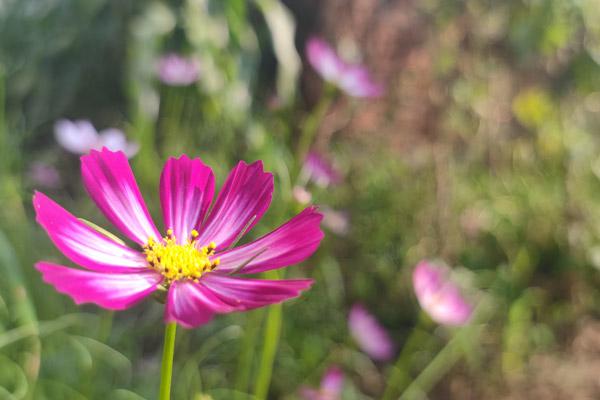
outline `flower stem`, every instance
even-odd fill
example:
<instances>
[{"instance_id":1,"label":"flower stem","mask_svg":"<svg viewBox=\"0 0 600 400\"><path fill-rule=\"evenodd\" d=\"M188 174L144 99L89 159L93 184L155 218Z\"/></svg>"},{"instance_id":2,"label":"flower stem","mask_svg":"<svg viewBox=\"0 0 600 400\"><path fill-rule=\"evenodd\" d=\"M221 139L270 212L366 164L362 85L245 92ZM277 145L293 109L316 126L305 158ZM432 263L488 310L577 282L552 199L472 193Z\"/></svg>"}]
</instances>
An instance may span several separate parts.
<instances>
[{"instance_id":1,"label":"flower stem","mask_svg":"<svg viewBox=\"0 0 600 400\"><path fill-rule=\"evenodd\" d=\"M161 373L161 379L159 395L159 400L169 400L171 384L173 360L176 331L176 323L172 322L167 324L165 328L165 337Z\"/></svg>"},{"instance_id":2,"label":"flower stem","mask_svg":"<svg viewBox=\"0 0 600 400\"><path fill-rule=\"evenodd\" d=\"M265 329L265 333L262 352L256 386L254 396L259 399L266 399L270 385L272 374L273 366L278 347L281 329L282 319L282 308L281 304L273 304L268 307L267 312L267 319ZM264 272L264 276L269 279L279 279L279 273L275 270Z\"/></svg>"},{"instance_id":3,"label":"flower stem","mask_svg":"<svg viewBox=\"0 0 600 400\"><path fill-rule=\"evenodd\" d=\"M327 112L331 103L335 96L336 92L335 88L333 88L326 86L318 102L314 107L312 112L305 121L298 143L297 152L297 161L301 164L305 157L313 141L314 137L319 125Z\"/></svg>"},{"instance_id":4,"label":"flower stem","mask_svg":"<svg viewBox=\"0 0 600 400\"><path fill-rule=\"evenodd\" d=\"M382 400L390 400L397 397L393 396L403 390L410 381L410 366L411 356L413 353L415 345L418 342L419 336L422 332L421 327L425 317L422 311L417 322L417 323L409 335L397 360L392 369L391 375L387 383L386 388L382 397Z\"/></svg>"}]
</instances>

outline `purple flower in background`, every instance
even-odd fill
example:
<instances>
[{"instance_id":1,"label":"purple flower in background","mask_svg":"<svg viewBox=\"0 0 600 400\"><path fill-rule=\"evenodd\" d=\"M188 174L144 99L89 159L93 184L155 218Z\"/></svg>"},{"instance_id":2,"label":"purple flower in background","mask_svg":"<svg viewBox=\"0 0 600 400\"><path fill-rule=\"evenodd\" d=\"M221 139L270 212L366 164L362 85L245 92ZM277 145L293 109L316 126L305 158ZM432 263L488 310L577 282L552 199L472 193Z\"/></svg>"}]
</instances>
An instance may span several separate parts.
<instances>
[{"instance_id":1,"label":"purple flower in background","mask_svg":"<svg viewBox=\"0 0 600 400\"><path fill-rule=\"evenodd\" d=\"M129 158L133 156L138 152L140 147L139 143L127 141L124 134L120 130L113 128L104 129L99 134L89 120L81 120L71 121L66 119L62 119L55 122L54 127L54 131L55 137L60 146L72 153L82 155L89 154L91 150L100 150L105 147L112 151L121 151Z\"/></svg>"},{"instance_id":2,"label":"purple flower in background","mask_svg":"<svg viewBox=\"0 0 600 400\"><path fill-rule=\"evenodd\" d=\"M350 311L348 320L350 333L356 341L361 349L373 359L379 361L384 361L390 359L395 354L395 347L389 336L383 327L378 322L373 315L369 313L365 306L359 303L354 305Z\"/></svg>"},{"instance_id":3,"label":"purple flower in background","mask_svg":"<svg viewBox=\"0 0 600 400\"><path fill-rule=\"evenodd\" d=\"M335 186L340 184L342 180L342 174L334 167L330 161L312 149L307 154L302 168L301 177L303 181L311 181L323 188L330 186Z\"/></svg>"},{"instance_id":4,"label":"purple flower in background","mask_svg":"<svg viewBox=\"0 0 600 400\"><path fill-rule=\"evenodd\" d=\"M333 49L329 46L325 40L319 37L311 37L306 44L306 54L310 63L323 79L333 84L351 96L362 98L375 98L384 95L384 88L380 85L373 82L366 68L361 65L350 65L340 58Z\"/></svg>"},{"instance_id":5,"label":"purple flower in background","mask_svg":"<svg viewBox=\"0 0 600 400\"><path fill-rule=\"evenodd\" d=\"M30 164L27 173L28 178L37 186L40 186L48 188L55 188L61 185L61 178L59 173L53 165L43 162L37 161Z\"/></svg>"},{"instance_id":6,"label":"purple flower in background","mask_svg":"<svg viewBox=\"0 0 600 400\"><path fill-rule=\"evenodd\" d=\"M341 369L337 367L329 367L323 376L320 388L317 390L307 387L303 387L300 389L300 393L303 400L341 400L341 392L343 384L344 375Z\"/></svg>"},{"instance_id":7,"label":"purple flower in background","mask_svg":"<svg viewBox=\"0 0 600 400\"><path fill-rule=\"evenodd\" d=\"M413 272L413 284L415 293L419 303L426 313L438 324L459 326L464 325L469 319L473 311L472 306L465 300L460 292L459 287L449 279L449 269L444 266L440 266L426 260L422 260L415 268Z\"/></svg>"},{"instance_id":8,"label":"purple flower in background","mask_svg":"<svg viewBox=\"0 0 600 400\"><path fill-rule=\"evenodd\" d=\"M197 81L199 76L199 65L196 60L176 53L170 53L160 58L157 69L157 73L159 78L164 84L172 86L185 86L193 83Z\"/></svg>"},{"instance_id":9,"label":"purple flower in background","mask_svg":"<svg viewBox=\"0 0 600 400\"><path fill-rule=\"evenodd\" d=\"M215 314L254 309L298 296L301 290L308 289L313 281L309 279L293 280L269 280L240 277L231 274L251 274L284 267L304 260L316 250L323 235L319 227L322 216L315 207L308 207L274 231L245 245L229 248L259 221L269 206L273 193L273 174L264 172L261 160L249 165L242 161L232 169L213 205L214 177L212 170L198 159L191 160L184 155L178 159L170 158L163 168L159 187L166 235L162 236L151 219L128 162L123 152L112 152L105 148L100 152L92 151L90 155L81 157L83 182L94 202L115 227L140 247L132 248L91 228L41 193L36 192L33 201L37 221L43 226L54 243L69 259L86 269L76 269L45 262L35 264L45 281L54 285L58 291L72 297L77 304L91 302L108 309L120 310L136 304L157 290L166 294L165 323L176 322L185 327L193 327L209 322Z\"/></svg>"}]
</instances>

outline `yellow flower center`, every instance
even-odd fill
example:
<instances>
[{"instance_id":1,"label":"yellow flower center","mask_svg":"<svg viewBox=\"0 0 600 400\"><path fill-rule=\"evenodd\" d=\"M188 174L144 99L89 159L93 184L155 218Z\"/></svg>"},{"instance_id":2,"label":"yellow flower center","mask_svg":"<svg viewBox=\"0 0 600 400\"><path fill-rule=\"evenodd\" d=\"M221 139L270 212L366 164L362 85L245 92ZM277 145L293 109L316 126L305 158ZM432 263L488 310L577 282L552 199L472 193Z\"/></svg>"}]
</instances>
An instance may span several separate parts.
<instances>
[{"instance_id":1,"label":"yellow flower center","mask_svg":"<svg viewBox=\"0 0 600 400\"><path fill-rule=\"evenodd\" d=\"M178 244L171 228L161 242L155 241L153 237L149 238L147 244L143 246L147 261L149 267L154 269L161 273L167 280L168 285L175 280L191 279L197 282L203 273L214 270L219 264L219 258L212 261L208 257L214 255L215 243L211 241L208 245L200 248L196 247L196 239L199 235L196 230L191 231L190 235L185 244Z\"/></svg>"}]
</instances>

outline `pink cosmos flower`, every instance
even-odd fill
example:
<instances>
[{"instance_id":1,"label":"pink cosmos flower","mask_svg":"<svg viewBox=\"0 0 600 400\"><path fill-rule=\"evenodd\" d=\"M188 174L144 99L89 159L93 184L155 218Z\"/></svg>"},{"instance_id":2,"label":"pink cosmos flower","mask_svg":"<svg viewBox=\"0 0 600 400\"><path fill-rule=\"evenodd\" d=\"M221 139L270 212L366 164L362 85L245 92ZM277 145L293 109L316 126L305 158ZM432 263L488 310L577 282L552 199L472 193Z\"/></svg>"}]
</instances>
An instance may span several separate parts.
<instances>
[{"instance_id":1,"label":"pink cosmos flower","mask_svg":"<svg viewBox=\"0 0 600 400\"><path fill-rule=\"evenodd\" d=\"M197 81L199 77L199 66L197 61L191 58L175 53L171 53L162 57L159 61L157 69L157 73L160 80L167 85L174 86L185 86Z\"/></svg>"},{"instance_id":2,"label":"pink cosmos flower","mask_svg":"<svg viewBox=\"0 0 600 400\"><path fill-rule=\"evenodd\" d=\"M459 326L466 324L473 312L472 306L465 300L461 294L458 286L449 279L449 269L444 266L439 266L427 260L422 260L415 268L413 272L413 285L418 302L431 318L439 324Z\"/></svg>"},{"instance_id":3,"label":"pink cosmos flower","mask_svg":"<svg viewBox=\"0 0 600 400\"><path fill-rule=\"evenodd\" d=\"M122 151L129 158L134 156L138 152L140 147L139 143L127 141L123 133L119 130L115 128L109 128L98 133L89 120L80 120L72 121L65 119L57 120L54 126L54 131L55 137L60 146L72 153L82 155L88 154L92 150L100 150L105 147L113 151Z\"/></svg>"},{"instance_id":4,"label":"pink cosmos flower","mask_svg":"<svg viewBox=\"0 0 600 400\"><path fill-rule=\"evenodd\" d=\"M161 235L151 219L125 155L104 149L81 158L83 182L94 202L115 227L141 247L135 249L120 243L89 227L41 193L36 192L33 198L37 218L57 247L72 261L86 269L76 269L45 262L35 264L45 281L54 285L58 291L70 295L77 304L90 302L109 309L124 309L137 303L158 289L166 293L165 323L174 322L189 328L209 322L214 314L253 309L298 296L300 291L309 288L312 280L264 280L231 276L235 273L250 274L283 267L302 261L315 251L323 235L319 227L322 216L315 207L309 207L271 233L240 247L230 248L236 240L259 221L270 204L273 192L273 174L264 172L261 160L249 165L241 162L231 171L209 212L214 192L214 176L212 170L198 159L191 160L184 155L178 159L170 158L164 166L160 180L160 196L166 233Z\"/></svg>"},{"instance_id":5,"label":"pink cosmos flower","mask_svg":"<svg viewBox=\"0 0 600 400\"><path fill-rule=\"evenodd\" d=\"M380 361L384 361L390 359L395 354L395 347L389 336L383 327L378 322L368 311L365 306L359 303L354 305L350 311L348 320L350 333L356 341L360 348L368 355L375 360Z\"/></svg>"},{"instance_id":6,"label":"pink cosmos flower","mask_svg":"<svg viewBox=\"0 0 600 400\"><path fill-rule=\"evenodd\" d=\"M341 369L337 367L329 367L325 373L322 379L320 388L318 390L308 387L302 387L300 390L301 397L305 400L341 400L341 392L343 384L344 375Z\"/></svg>"},{"instance_id":7,"label":"pink cosmos flower","mask_svg":"<svg viewBox=\"0 0 600 400\"><path fill-rule=\"evenodd\" d=\"M311 181L320 187L324 188L328 186L336 186L340 184L342 180L342 175L333 165L330 161L314 150L310 150L306 156L301 173L301 178L306 181Z\"/></svg>"},{"instance_id":8,"label":"pink cosmos flower","mask_svg":"<svg viewBox=\"0 0 600 400\"><path fill-rule=\"evenodd\" d=\"M361 65L350 65L341 59L325 40L319 37L311 37L306 44L306 54L310 63L323 79L333 84L351 96L362 98L374 98L382 96L386 90L380 85L373 82L366 68Z\"/></svg>"}]
</instances>

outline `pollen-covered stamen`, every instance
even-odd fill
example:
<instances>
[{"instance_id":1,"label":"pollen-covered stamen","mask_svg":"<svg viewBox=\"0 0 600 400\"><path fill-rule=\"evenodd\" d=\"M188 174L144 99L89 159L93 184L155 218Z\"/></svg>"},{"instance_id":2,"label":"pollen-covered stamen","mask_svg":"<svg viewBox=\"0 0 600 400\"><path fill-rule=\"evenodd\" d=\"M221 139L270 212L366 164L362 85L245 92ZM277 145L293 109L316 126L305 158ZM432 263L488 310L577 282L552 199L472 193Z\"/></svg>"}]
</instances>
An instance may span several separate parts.
<instances>
[{"instance_id":1,"label":"pollen-covered stamen","mask_svg":"<svg viewBox=\"0 0 600 400\"><path fill-rule=\"evenodd\" d=\"M167 280L167 284L175 280L190 279L197 281L203 273L214 270L219 264L219 259L210 260L209 257L213 255L216 247L215 243L211 241L208 245L198 248L196 241L199 235L196 230L192 230L185 244L178 244L174 235L172 229L168 229L167 234L161 242L157 242L153 237L149 237L147 244L144 247L144 253L148 262L149 267L154 269L161 273Z\"/></svg>"}]
</instances>

